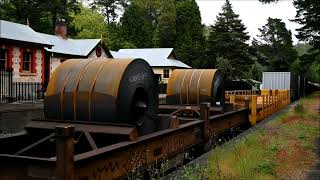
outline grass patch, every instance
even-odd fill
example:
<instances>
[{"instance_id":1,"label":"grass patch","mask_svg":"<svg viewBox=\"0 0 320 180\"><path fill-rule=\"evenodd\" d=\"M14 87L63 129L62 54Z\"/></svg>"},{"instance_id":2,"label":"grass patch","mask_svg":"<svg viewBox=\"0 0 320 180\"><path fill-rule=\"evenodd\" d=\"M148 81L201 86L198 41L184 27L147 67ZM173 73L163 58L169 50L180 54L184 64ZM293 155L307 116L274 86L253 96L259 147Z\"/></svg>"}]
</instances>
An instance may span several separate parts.
<instances>
[{"instance_id":1,"label":"grass patch","mask_svg":"<svg viewBox=\"0 0 320 180\"><path fill-rule=\"evenodd\" d=\"M262 136L264 130L260 130L262 131L253 132L243 139L232 143L228 143L215 149L211 156L209 161L207 175L213 179L254 179L268 178L275 173L275 159L268 158L269 153L277 153L280 147L278 142L274 141L272 142L272 146L266 147L266 142ZM261 146L257 146L258 143Z\"/></svg>"},{"instance_id":2,"label":"grass patch","mask_svg":"<svg viewBox=\"0 0 320 180\"><path fill-rule=\"evenodd\" d=\"M300 179L302 174L309 169L317 162L314 153L314 141L319 135L320 130L319 107L319 93L310 97L302 99L298 102L296 106L279 116L274 120L266 124L263 128L251 133L240 139L228 142L215 148L212 153L208 163L206 167L196 168L190 168L185 171L184 175L184 179L203 179L203 177L211 179L280 179L284 177L296 178Z\"/></svg>"},{"instance_id":3,"label":"grass patch","mask_svg":"<svg viewBox=\"0 0 320 180\"><path fill-rule=\"evenodd\" d=\"M205 165L195 165L193 166L188 166L184 167L181 174L182 174L182 179L187 180L192 180L205 179L206 175L206 173L207 169Z\"/></svg>"}]
</instances>

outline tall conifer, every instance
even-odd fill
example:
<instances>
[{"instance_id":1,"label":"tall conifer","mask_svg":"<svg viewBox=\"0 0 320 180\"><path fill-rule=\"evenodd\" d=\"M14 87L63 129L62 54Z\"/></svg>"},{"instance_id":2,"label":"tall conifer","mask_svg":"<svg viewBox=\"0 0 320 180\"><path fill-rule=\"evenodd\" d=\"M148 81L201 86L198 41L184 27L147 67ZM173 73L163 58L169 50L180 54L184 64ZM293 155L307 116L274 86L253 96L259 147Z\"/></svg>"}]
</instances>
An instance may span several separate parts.
<instances>
[{"instance_id":1,"label":"tall conifer","mask_svg":"<svg viewBox=\"0 0 320 180\"><path fill-rule=\"evenodd\" d=\"M201 23L201 16L199 8L195 0L184 0L182 1L178 1L176 7L177 5L176 13L177 11L177 21L176 28L177 32L176 43L176 50L177 58L182 61L195 68L207 67L207 58L205 52L205 39L203 31L204 29Z\"/></svg>"},{"instance_id":2,"label":"tall conifer","mask_svg":"<svg viewBox=\"0 0 320 180\"><path fill-rule=\"evenodd\" d=\"M210 29L210 34L208 40L208 48L207 52L211 62L221 58L227 59L232 67L233 71L238 72L225 75L231 78L241 78L245 75L243 74L248 71L251 64L253 63L248 54L249 45L245 42L249 40L248 32L246 32L246 28L237 14L233 11L231 3L227 0L226 1L222 8L222 12L217 15L215 23Z\"/></svg>"}]
</instances>

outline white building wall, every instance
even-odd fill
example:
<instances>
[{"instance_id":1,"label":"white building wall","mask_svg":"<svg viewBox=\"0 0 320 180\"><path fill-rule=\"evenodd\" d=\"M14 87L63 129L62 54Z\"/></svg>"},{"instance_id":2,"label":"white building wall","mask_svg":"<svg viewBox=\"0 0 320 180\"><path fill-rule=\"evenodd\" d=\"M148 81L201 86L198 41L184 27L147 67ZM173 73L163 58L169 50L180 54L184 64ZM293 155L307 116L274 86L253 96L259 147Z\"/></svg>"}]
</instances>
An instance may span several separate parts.
<instances>
[{"instance_id":1,"label":"white building wall","mask_svg":"<svg viewBox=\"0 0 320 180\"><path fill-rule=\"evenodd\" d=\"M89 54L88 58L97 58L96 53L96 48ZM101 50L101 57L108 57L104 49L102 47Z\"/></svg>"},{"instance_id":2,"label":"white building wall","mask_svg":"<svg viewBox=\"0 0 320 180\"><path fill-rule=\"evenodd\" d=\"M50 77L51 75L55 70L61 63L61 59L63 58L59 58L52 56L50 58Z\"/></svg>"},{"instance_id":3,"label":"white building wall","mask_svg":"<svg viewBox=\"0 0 320 180\"><path fill-rule=\"evenodd\" d=\"M16 47L14 47L13 50L13 54L12 58L13 64L12 63L13 73L13 81L15 82L19 81L20 77L20 71L19 73L20 65L20 49Z\"/></svg>"},{"instance_id":4,"label":"white building wall","mask_svg":"<svg viewBox=\"0 0 320 180\"><path fill-rule=\"evenodd\" d=\"M36 53L36 68L37 72L35 73L29 73L21 72L19 71L20 67L20 60L21 62L20 55L20 48L18 47L14 47L13 50L13 59L12 57L13 65L12 64L13 72L13 82L42 82L42 55L41 50L37 50Z\"/></svg>"},{"instance_id":5,"label":"white building wall","mask_svg":"<svg viewBox=\"0 0 320 180\"><path fill-rule=\"evenodd\" d=\"M169 79L170 78L164 78L163 73L164 69L169 69L169 77L171 76L172 72L174 69L171 67L152 67L154 74L161 74L161 78L162 82L163 83L167 84Z\"/></svg>"},{"instance_id":6,"label":"white building wall","mask_svg":"<svg viewBox=\"0 0 320 180\"><path fill-rule=\"evenodd\" d=\"M61 60L63 59L67 59L66 58L58 57L51 56L50 59L50 75L52 74L57 67L61 64ZM96 53L96 49L95 49L89 54L88 59L97 58ZM102 47L101 50L101 57L108 57L108 55L107 55L105 50Z\"/></svg>"}]
</instances>

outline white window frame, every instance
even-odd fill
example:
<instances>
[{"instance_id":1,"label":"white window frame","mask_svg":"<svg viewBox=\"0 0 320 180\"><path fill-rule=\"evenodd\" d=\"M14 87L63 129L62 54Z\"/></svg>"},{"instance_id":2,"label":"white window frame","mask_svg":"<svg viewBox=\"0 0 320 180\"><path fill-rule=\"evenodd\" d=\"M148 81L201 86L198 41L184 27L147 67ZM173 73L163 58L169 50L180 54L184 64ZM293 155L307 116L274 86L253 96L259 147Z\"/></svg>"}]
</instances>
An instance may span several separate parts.
<instances>
[{"instance_id":1,"label":"white window frame","mask_svg":"<svg viewBox=\"0 0 320 180\"><path fill-rule=\"evenodd\" d=\"M31 72L31 67L32 69L31 65L32 57L32 52L29 50L25 51L23 51L23 55L22 59L23 57L22 62L22 71L25 72ZM30 55L28 63L29 61L29 69L27 70L25 70L25 62L26 64L25 59L25 53L29 53Z\"/></svg>"},{"instance_id":2,"label":"white window frame","mask_svg":"<svg viewBox=\"0 0 320 180\"><path fill-rule=\"evenodd\" d=\"M170 76L170 69L163 69L163 77L164 79L168 79ZM167 71L168 71L168 73L164 72ZM165 76L167 73L167 77Z\"/></svg>"}]
</instances>

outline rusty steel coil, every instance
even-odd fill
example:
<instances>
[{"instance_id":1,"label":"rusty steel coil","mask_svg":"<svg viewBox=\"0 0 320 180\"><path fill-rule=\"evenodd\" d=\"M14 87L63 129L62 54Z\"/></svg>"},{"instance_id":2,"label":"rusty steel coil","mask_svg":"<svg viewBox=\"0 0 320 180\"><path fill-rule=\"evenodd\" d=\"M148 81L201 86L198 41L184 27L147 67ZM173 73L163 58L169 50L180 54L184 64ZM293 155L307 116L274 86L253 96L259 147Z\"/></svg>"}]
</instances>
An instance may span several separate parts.
<instances>
[{"instance_id":1,"label":"rusty steel coil","mask_svg":"<svg viewBox=\"0 0 320 180\"><path fill-rule=\"evenodd\" d=\"M71 59L64 62L56 69L52 75L47 88L45 100L45 118L62 120L75 121L103 122L121 124L137 125L142 134L153 132L156 127L156 117L158 105L158 96L154 79L154 75L152 69L147 62L141 59L117 59L98 58L94 59Z\"/></svg>"},{"instance_id":2,"label":"rusty steel coil","mask_svg":"<svg viewBox=\"0 0 320 180\"><path fill-rule=\"evenodd\" d=\"M170 76L167 87L167 93L166 100L168 104L182 105L193 104L199 104L203 102L209 102L213 105L219 105L224 106L224 86L223 75L221 71L217 69L177 69L172 72L171 78Z\"/></svg>"}]
</instances>

